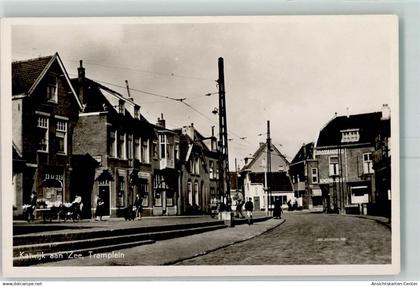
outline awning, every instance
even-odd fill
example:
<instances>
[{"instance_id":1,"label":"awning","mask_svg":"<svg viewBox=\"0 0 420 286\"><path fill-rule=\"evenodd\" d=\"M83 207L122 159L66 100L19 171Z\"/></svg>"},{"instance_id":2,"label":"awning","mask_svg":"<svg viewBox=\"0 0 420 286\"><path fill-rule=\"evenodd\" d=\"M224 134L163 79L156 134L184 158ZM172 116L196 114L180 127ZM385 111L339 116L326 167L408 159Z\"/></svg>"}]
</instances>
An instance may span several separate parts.
<instances>
[{"instance_id":1,"label":"awning","mask_svg":"<svg viewBox=\"0 0 420 286\"><path fill-rule=\"evenodd\" d=\"M322 193L321 189L312 189L312 196L322 196Z\"/></svg>"}]
</instances>

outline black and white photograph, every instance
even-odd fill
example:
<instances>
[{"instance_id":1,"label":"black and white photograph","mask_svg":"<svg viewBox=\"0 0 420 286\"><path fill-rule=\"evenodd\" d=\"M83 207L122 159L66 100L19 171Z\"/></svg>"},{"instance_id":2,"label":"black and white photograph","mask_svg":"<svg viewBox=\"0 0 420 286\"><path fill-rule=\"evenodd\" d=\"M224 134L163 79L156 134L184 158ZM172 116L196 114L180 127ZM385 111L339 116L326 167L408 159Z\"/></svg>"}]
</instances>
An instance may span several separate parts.
<instances>
[{"instance_id":1,"label":"black and white photograph","mask_svg":"<svg viewBox=\"0 0 420 286\"><path fill-rule=\"evenodd\" d=\"M7 122L2 121L2 135L9 138L8 152L2 159L9 167L9 180L2 180L3 225L10 246L6 247L4 267L11 273L38 273L44 277L80 270L77 275L167 276L270 275L395 274L399 272L399 211L399 157L398 32L398 17L391 15L366 15L362 16L275 16L253 17L36 18L6 19L2 28L2 106L9 115Z\"/></svg>"}]
</instances>

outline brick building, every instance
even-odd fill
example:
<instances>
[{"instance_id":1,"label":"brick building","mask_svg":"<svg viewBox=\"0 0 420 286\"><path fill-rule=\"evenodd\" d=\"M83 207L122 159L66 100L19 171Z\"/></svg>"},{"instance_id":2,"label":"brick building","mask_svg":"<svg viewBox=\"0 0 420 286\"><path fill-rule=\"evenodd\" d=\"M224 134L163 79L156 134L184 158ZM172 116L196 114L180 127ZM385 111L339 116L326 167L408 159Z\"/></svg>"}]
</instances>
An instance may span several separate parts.
<instances>
[{"instance_id":1,"label":"brick building","mask_svg":"<svg viewBox=\"0 0 420 286\"><path fill-rule=\"evenodd\" d=\"M79 112L82 110L82 105L71 83L68 75L58 54L57 53L51 56L12 63L12 92L13 136L13 178L15 209L14 216L22 215L22 204L29 203L31 191L36 191L39 201L58 204L72 200L71 190L71 159L74 147L72 139Z\"/></svg>"},{"instance_id":2,"label":"brick building","mask_svg":"<svg viewBox=\"0 0 420 286\"><path fill-rule=\"evenodd\" d=\"M290 164L290 168L289 173L292 180L295 197L297 198L299 206L301 206L305 209L316 210L323 210L322 197L322 193L319 188L318 163L314 156L314 143L312 142L302 146L297 153Z\"/></svg>"},{"instance_id":3,"label":"brick building","mask_svg":"<svg viewBox=\"0 0 420 286\"><path fill-rule=\"evenodd\" d=\"M360 212L367 213L368 209L375 201L375 173L373 167L372 154L375 149L375 139L380 129L382 112L368 113L334 117L320 132L315 149L315 158L318 162L319 178L319 187L321 190L323 201L323 206L326 211L339 212Z\"/></svg>"},{"instance_id":4,"label":"brick building","mask_svg":"<svg viewBox=\"0 0 420 286\"><path fill-rule=\"evenodd\" d=\"M373 168L375 172L375 182L376 190L375 194L376 200L375 214L383 216L390 217L391 215L391 146L390 142L391 136L390 116L391 116L388 105L384 105L383 108L379 133L375 139L375 149L373 153Z\"/></svg>"},{"instance_id":5,"label":"brick building","mask_svg":"<svg viewBox=\"0 0 420 286\"><path fill-rule=\"evenodd\" d=\"M195 129L192 123L190 126L185 126L180 129L174 130L179 134L180 142L180 165L181 183L180 204L182 207L181 214L190 214L209 213L210 209L210 201L217 198L220 199L221 195L219 189L219 170L218 166L219 154L216 149L216 138L213 136L205 137Z\"/></svg>"},{"instance_id":6,"label":"brick building","mask_svg":"<svg viewBox=\"0 0 420 286\"><path fill-rule=\"evenodd\" d=\"M151 209L151 215L176 215L180 213L180 164L179 160L180 156L180 140L178 134L172 130L167 129L165 121L162 113L161 118L158 118L157 123L154 127L155 137L152 141L152 157L151 161L153 170L152 179L153 177L153 194L148 201L149 205L144 207Z\"/></svg>"},{"instance_id":7,"label":"brick building","mask_svg":"<svg viewBox=\"0 0 420 286\"><path fill-rule=\"evenodd\" d=\"M153 198L150 194L153 187L153 160L152 147L157 138L153 127L140 113L140 107L133 99L106 87L97 82L87 78L81 60L77 78L71 80L83 105L83 110L80 114L74 133L74 153L78 155L74 163L79 167L75 169L74 180L78 182L77 192L82 196L84 202L89 206L87 216L91 216L95 213L97 196L102 196L105 203L106 213L112 216L121 216L123 209L132 204L137 193L143 198L143 204L146 214L153 214ZM96 167L92 159L97 162Z\"/></svg>"},{"instance_id":8,"label":"brick building","mask_svg":"<svg viewBox=\"0 0 420 286\"><path fill-rule=\"evenodd\" d=\"M259 147L252 157L248 158L245 158L245 165L241 170L241 176L243 179L243 183L246 201L250 198L252 199L256 210L266 210L267 202L267 180L271 181L270 209L273 208L273 203L277 198L281 200L283 206L290 200L294 200L293 187L289 175L289 163L285 156L273 145L270 146L272 147L271 154L271 174L266 174L267 150L266 143L260 143Z\"/></svg>"}]
</instances>

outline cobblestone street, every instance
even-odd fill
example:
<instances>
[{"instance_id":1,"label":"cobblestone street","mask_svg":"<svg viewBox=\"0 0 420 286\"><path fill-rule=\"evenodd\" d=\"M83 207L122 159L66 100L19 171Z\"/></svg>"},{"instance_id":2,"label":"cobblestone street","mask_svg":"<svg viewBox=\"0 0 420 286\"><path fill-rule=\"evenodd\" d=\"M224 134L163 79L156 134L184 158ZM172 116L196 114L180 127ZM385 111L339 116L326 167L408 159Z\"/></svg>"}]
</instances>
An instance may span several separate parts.
<instances>
[{"instance_id":1,"label":"cobblestone street","mask_svg":"<svg viewBox=\"0 0 420 286\"><path fill-rule=\"evenodd\" d=\"M180 262L178 265L247 265L270 264L274 265L295 264L386 264L391 263L391 233L390 229L376 221L349 216L299 213L289 213L285 216L286 222L280 226L258 237L214 252L209 254Z\"/></svg>"}]
</instances>

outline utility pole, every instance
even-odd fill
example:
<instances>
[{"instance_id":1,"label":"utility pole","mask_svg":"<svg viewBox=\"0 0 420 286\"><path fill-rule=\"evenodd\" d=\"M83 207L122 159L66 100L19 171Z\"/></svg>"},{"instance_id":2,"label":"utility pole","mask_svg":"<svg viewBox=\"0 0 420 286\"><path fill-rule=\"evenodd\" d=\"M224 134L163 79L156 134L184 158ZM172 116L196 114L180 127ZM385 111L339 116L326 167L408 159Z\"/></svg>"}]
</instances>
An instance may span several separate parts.
<instances>
[{"instance_id":1,"label":"utility pole","mask_svg":"<svg viewBox=\"0 0 420 286\"><path fill-rule=\"evenodd\" d=\"M223 194L226 198L226 203L229 209L230 205L230 181L229 170L228 147L227 120L226 115L225 87L224 72L224 65L223 58L219 56L218 63L218 71L219 77L217 81L219 89L219 140L218 144L219 148L219 180L220 190L223 190Z\"/></svg>"},{"instance_id":2,"label":"utility pole","mask_svg":"<svg viewBox=\"0 0 420 286\"><path fill-rule=\"evenodd\" d=\"M267 165L267 169L266 167L267 173L267 187L266 185L267 191L267 212L269 215L269 208L271 201L271 181L272 183L271 176L271 146L270 127L270 122L268 119L267 124L267 137L266 141L267 155L267 160L266 158Z\"/></svg>"}]
</instances>

